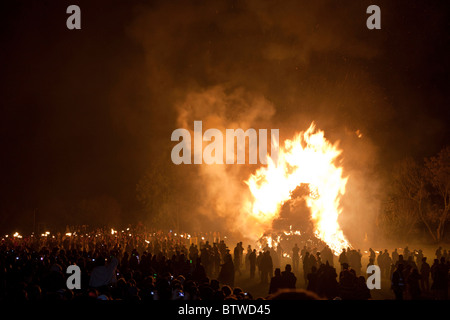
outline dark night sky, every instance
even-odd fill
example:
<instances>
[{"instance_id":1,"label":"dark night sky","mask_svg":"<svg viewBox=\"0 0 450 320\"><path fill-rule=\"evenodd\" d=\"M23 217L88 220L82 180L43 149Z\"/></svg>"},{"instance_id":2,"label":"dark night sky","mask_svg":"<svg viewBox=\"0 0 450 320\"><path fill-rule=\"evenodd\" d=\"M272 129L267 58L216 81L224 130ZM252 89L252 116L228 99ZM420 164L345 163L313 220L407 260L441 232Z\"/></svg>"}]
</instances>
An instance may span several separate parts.
<instances>
[{"instance_id":1,"label":"dark night sky","mask_svg":"<svg viewBox=\"0 0 450 320\"><path fill-rule=\"evenodd\" d=\"M121 218L136 217L139 206L136 200L136 183L151 164L167 158L171 148L170 135L177 126L177 106L189 92L220 86L226 91L239 87L262 96L273 104L276 110L273 122L291 127L296 115L308 116L305 123L317 120L332 135L346 128L362 130L376 148L376 167L382 170L406 156L422 158L436 153L449 142L449 63L450 11L443 1L318 1L307 5L299 1L208 1L204 4L199 1L35 1L3 0L0 5L1 157L2 178L1 183L0 221L7 230L17 225L29 227L33 209L37 208L42 220L65 219L82 200L103 197L114 200L121 209ZM365 28L366 9L369 4L378 4L382 11L382 30L370 31ZM66 28L66 7L78 3L82 12L82 30L71 31ZM168 161L160 170L171 171L173 165ZM302 122L298 130L305 129Z\"/></svg>"}]
</instances>

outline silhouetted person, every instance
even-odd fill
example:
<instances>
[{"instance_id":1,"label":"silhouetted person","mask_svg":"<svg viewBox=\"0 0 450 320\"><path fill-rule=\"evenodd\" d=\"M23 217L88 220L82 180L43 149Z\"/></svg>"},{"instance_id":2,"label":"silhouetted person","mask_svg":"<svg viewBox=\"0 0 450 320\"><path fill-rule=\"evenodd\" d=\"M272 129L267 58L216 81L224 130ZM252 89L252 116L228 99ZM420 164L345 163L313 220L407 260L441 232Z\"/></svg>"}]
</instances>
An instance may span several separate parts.
<instances>
[{"instance_id":1,"label":"silhouetted person","mask_svg":"<svg viewBox=\"0 0 450 320\"><path fill-rule=\"evenodd\" d=\"M435 289L437 296L435 297L439 300L447 300L448 298L448 279L449 265L445 262L445 257L441 257L440 263L437 266L435 272L435 278L432 287L432 289L434 285L434 291Z\"/></svg>"},{"instance_id":2,"label":"silhouetted person","mask_svg":"<svg viewBox=\"0 0 450 320\"><path fill-rule=\"evenodd\" d=\"M408 260L406 259L408 259L410 255L410 251L408 247L409 246L406 246L403 251L403 255L404 259Z\"/></svg>"},{"instance_id":3,"label":"silhouetted person","mask_svg":"<svg viewBox=\"0 0 450 320\"><path fill-rule=\"evenodd\" d=\"M374 262L372 258L369 258L369 262L367 266L367 268L372 265L374 265Z\"/></svg>"},{"instance_id":4,"label":"silhouetted person","mask_svg":"<svg viewBox=\"0 0 450 320\"><path fill-rule=\"evenodd\" d=\"M442 255L442 247L440 246L436 251L435 253L436 257L437 260L439 261L441 259Z\"/></svg>"},{"instance_id":5,"label":"silhouetted person","mask_svg":"<svg viewBox=\"0 0 450 320\"><path fill-rule=\"evenodd\" d=\"M243 243L241 242L238 243L239 247L239 254L241 266L244 264L243 254L244 252Z\"/></svg>"},{"instance_id":6,"label":"silhouetted person","mask_svg":"<svg viewBox=\"0 0 450 320\"><path fill-rule=\"evenodd\" d=\"M344 249L342 249L342 252L339 257L339 262L341 266L341 270L343 270L343 264L347 264L349 263L348 258L346 254L346 250Z\"/></svg>"},{"instance_id":7,"label":"silhouetted person","mask_svg":"<svg viewBox=\"0 0 450 320\"><path fill-rule=\"evenodd\" d=\"M248 245L247 250L247 252L245 258L245 269L248 270L250 265L249 260L250 255L252 252L251 245Z\"/></svg>"},{"instance_id":8,"label":"silhouetted person","mask_svg":"<svg viewBox=\"0 0 450 320\"><path fill-rule=\"evenodd\" d=\"M311 269L311 271L307 276L308 283L307 288L308 291L312 291L316 293L317 293L318 289L318 278L317 269L314 265Z\"/></svg>"},{"instance_id":9,"label":"silhouetted person","mask_svg":"<svg viewBox=\"0 0 450 320\"><path fill-rule=\"evenodd\" d=\"M273 264L271 256L269 251L267 251L263 253L263 254L261 262L261 283L266 284L268 283L268 279L271 274L272 274L273 270Z\"/></svg>"},{"instance_id":10,"label":"silhouetted person","mask_svg":"<svg viewBox=\"0 0 450 320\"><path fill-rule=\"evenodd\" d=\"M431 290L436 297L437 295L437 286L438 288L437 279L437 275L438 271L439 261L438 259L434 259L433 263L430 269L431 279L432 279Z\"/></svg>"},{"instance_id":11,"label":"silhouetted person","mask_svg":"<svg viewBox=\"0 0 450 320\"><path fill-rule=\"evenodd\" d=\"M311 268L309 262L309 252L304 252L306 253L302 256L303 260L303 273L304 277L305 285L307 285L308 281L307 275L311 272Z\"/></svg>"},{"instance_id":12,"label":"silhouetted person","mask_svg":"<svg viewBox=\"0 0 450 320\"><path fill-rule=\"evenodd\" d=\"M423 257L423 253L421 249L420 248L415 256L417 268L420 272L421 269L422 261Z\"/></svg>"},{"instance_id":13,"label":"silhouetted person","mask_svg":"<svg viewBox=\"0 0 450 320\"><path fill-rule=\"evenodd\" d=\"M383 261L383 252L381 251L379 251L379 253L376 259L377 263L377 265L381 267L381 265Z\"/></svg>"},{"instance_id":14,"label":"silhouetted person","mask_svg":"<svg viewBox=\"0 0 450 320\"><path fill-rule=\"evenodd\" d=\"M413 268L411 272L408 276L406 280L408 285L408 291L410 295L412 300L417 300L420 298L421 292L419 282L421 278L416 268Z\"/></svg>"},{"instance_id":15,"label":"silhouetted person","mask_svg":"<svg viewBox=\"0 0 450 320\"><path fill-rule=\"evenodd\" d=\"M286 264L284 273L283 271L282 274L282 282L283 288L295 289L296 287L296 282L297 278L295 277L294 273L291 272L291 266L290 264Z\"/></svg>"},{"instance_id":16,"label":"silhouetted person","mask_svg":"<svg viewBox=\"0 0 450 320\"><path fill-rule=\"evenodd\" d=\"M354 299L356 291L357 285L358 280L357 279L356 272L352 269L348 267L350 266L346 263L345 262L342 266L342 270L339 275L339 295L343 300L347 300Z\"/></svg>"},{"instance_id":17,"label":"silhouetted person","mask_svg":"<svg viewBox=\"0 0 450 320\"><path fill-rule=\"evenodd\" d=\"M221 267L222 267L219 274L218 279L222 284L227 285L234 286L234 277L235 273L234 266L231 255L226 253L225 257L224 262Z\"/></svg>"},{"instance_id":18,"label":"silhouetted person","mask_svg":"<svg viewBox=\"0 0 450 320\"><path fill-rule=\"evenodd\" d=\"M329 265L328 261L326 261L325 264L322 264L317 271L318 277L318 284L317 293L321 296L323 296L329 299L332 299L338 296L338 283L336 279L337 277L336 269Z\"/></svg>"},{"instance_id":19,"label":"silhouetted person","mask_svg":"<svg viewBox=\"0 0 450 320\"><path fill-rule=\"evenodd\" d=\"M306 246L304 246L300 253L302 259L304 259L304 257L306 253L307 251L308 253L308 250Z\"/></svg>"},{"instance_id":20,"label":"silhouetted person","mask_svg":"<svg viewBox=\"0 0 450 320\"><path fill-rule=\"evenodd\" d=\"M123 272L127 271L127 270L129 266L129 256L128 252L125 251L125 252L121 260L120 265L120 270Z\"/></svg>"},{"instance_id":21,"label":"silhouetted person","mask_svg":"<svg viewBox=\"0 0 450 320\"><path fill-rule=\"evenodd\" d=\"M240 267L241 263L241 250L240 243L237 243L236 247L234 249L234 264L235 272L240 274L241 275Z\"/></svg>"},{"instance_id":22,"label":"silhouetted person","mask_svg":"<svg viewBox=\"0 0 450 320\"><path fill-rule=\"evenodd\" d=\"M426 262L427 258L425 257L423 257L420 271L421 279L421 287L424 293L428 293L430 288L429 284L430 272L430 265Z\"/></svg>"},{"instance_id":23,"label":"silhouetted person","mask_svg":"<svg viewBox=\"0 0 450 320\"><path fill-rule=\"evenodd\" d=\"M315 266L317 270L318 267L317 262L317 260L314 254L310 253L312 254L309 254L309 268L313 268L311 267Z\"/></svg>"},{"instance_id":24,"label":"silhouetted person","mask_svg":"<svg viewBox=\"0 0 450 320\"><path fill-rule=\"evenodd\" d=\"M392 263L392 261L391 257L390 257L387 249L385 249L384 253L381 254L381 250L380 253L380 260L379 265L381 272L381 276L387 279L390 279L390 267Z\"/></svg>"},{"instance_id":25,"label":"silhouetted person","mask_svg":"<svg viewBox=\"0 0 450 320\"><path fill-rule=\"evenodd\" d=\"M292 250L292 255L293 267L294 271L298 271L299 265L299 252L300 250L296 243Z\"/></svg>"},{"instance_id":26,"label":"silhouetted person","mask_svg":"<svg viewBox=\"0 0 450 320\"><path fill-rule=\"evenodd\" d=\"M406 260L405 262L404 257L403 255L399 255L398 258L398 259L395 264L395 268L399 267L397 266L401 264L402 264L404 268L405 264L406 266Z\"/></svg>"},{"instance_id":27,"label":"silhouetted person","mask_svg":"<svg viewBox=\"0 0 450 320\"><path fill-rule=\"evenodd\" d=\"M190 260L195 261L198 256L198 250L197 246L192 243L189 249L189 256Z\"/></svg>"},{"instance_id":28,"label":"silhouetted person","mask_svg":"<svg viewBox=\"0 0 450 320\"><path fill-rule=\"evenodd\" d=\"M371 296L370 289L367 287L366 280L364 277L365 276L359 276L357 280L356 290L355 295L355 299L360 300L367 300L371 298Z\"/></svg>"},{"instance_id":29,"label":"silhouetted person","mask_svg":"<svg viewBox=\"0 0 450 320\"><path fill-rule=\"evenodd\" d=\"M392 253L392 264L396 265L396 264L399 259L399 255L396 247L395 249Z\"/></svg>"},{"instance_id":30,"label":"silhouetted person","mask_svg":"<svg viewBox=\"0 0 450 320\"><path fill-rule=\"evenodd\" d=\"M334 266L334 255L331 249L328 245L326 245L321 252L322 262L322 263L326 264L328 261L328 265L332 267Z\"/></svg>"},{"instance_id":31,"label":"silhouetted person","mask_svg":"<svg viewBox=\"0 0 450 320\"><path fill-rule=\"evenodd\" d=\"M255 276L256 264L256 258L257 260L256 253L256 249L253 249L249 256L250 273L250 277L252 280Z\"/></svg>"},{"instance_id":32,"label":"silhouetted person","mask_svg":"<svg viewBox=\"0 0 450 320\"><path fill-rule=\"evenodd\" d=\"M396 300L403 300L403 294L405 290L405 280L403 274L404 265L402 264L398 264L396 269L393 274L392 279L391 288L395 294Z\"/></svg>"},{"instance_id":33,"label":"silhouetted person","mask_svg":"<svg viewBox=\"0 0 450 320\"><path fill-rule=\"evenodd\" d=\"M371 248L369 248L369 259L373 259L374 262L376 258L376 254L375 251Z\"/></svg>"},{"instance_id":34,"label":"silhouetted person","mask_svg":"<svg viewBox=\"0 0 450 320\"><path fill-rule=\"evenodd\" d=\"M280 268L276 268L275 271L274 277L271 278L269 289L269 294L271 294L275 293L280 289L283 287L282 278Z\"/></svg>"},{"instance_id":35,"label":"silhouetted person","mask_svg":"<svg viewBox=\"0 0 450 320\"><path fill-rule=\"evenodd\" d=\"M407 265L411 267L413 269L417 269L417 266L413 259L413 257L414 256L410 255L407 260Z\"/></svg>"},{"instance_id":36,"label":"silhouetted person","mask_svg":"<svg viewBox=\"0 0 450 320\"><path fill-rule=\"evenodd\" d=\"M192 278L193 280L198 282L202 281L206 278L207 278L206 272L204 267L201 263L201 258L197 258L196 260L196 264L194 270L192 274Z\"/></svg>"},{"instance_id":37,"label":"silhouetted person","mask_svg":"<svg viewBox=\"0 0 450 320\"><path fill-rule=\"evenodd\" d=\"M221 255L218 246L217 247L215 243L213 246L212 253L213 251L214 274L214 275L218 275L220 271Z\"/></svg>"},{"instance_id":38,"label":"silhouetted person","mask_svg":"<svg viewBox=\"0 0 450 320\"><path fill-rule=\"evenodd\" d=\"M207 274L211 274L212 268L212 257L210 251L210 246L208 242L208 240L205 245L201 250L200 258L201 260L201 265L203 266L206 273Z\"/></svg>"},{"instance_id":39,"label":"silhouetted person","mask_svg":"<svg viewBox=\"0 0 450 320\"><path fill-rule=\"evenodd\" d=\"M227 247L224 241L225 240L221 240L218 246L219 251L222 259L224 259L225 255L226 255Z\"/></svg>"},{"instance_id":40,"label":"silhouetted person","mask_svg":"<svg viewBox=\"0 0 450 320\"><path fill-rule=\"evenodd\" d=\"M350 267L354 270L355 270L356 274L359 275L361 270L359 253L355 250L351 250L347 252L347 256L349 263Z\"/></svg>"},{"instance_id":41,"label":"silhouetted person","mask_svg":"<svg viewBox=\"0 0 450 320\"><path fill-rule=\"evenodd\" d=\"M258 255L256 259L256 265L258 269L259 276L261 279L262 275L262 264L263 252L260 251L258 254Z\"/></svg>"}]
</instances>

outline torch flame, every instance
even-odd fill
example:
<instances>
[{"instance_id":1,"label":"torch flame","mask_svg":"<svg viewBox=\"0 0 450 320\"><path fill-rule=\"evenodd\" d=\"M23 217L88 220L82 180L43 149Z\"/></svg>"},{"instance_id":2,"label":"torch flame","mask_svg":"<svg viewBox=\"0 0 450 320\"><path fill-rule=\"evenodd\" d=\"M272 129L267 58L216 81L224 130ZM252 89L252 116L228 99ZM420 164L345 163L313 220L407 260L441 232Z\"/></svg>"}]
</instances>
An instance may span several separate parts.
<instances>
[{"instance_id":1,"label":"torch flame","mask_svg":"<svg viewBox=\"0 0 450 320\"><path fill-rule=\"evenodd\" d=\"M292 140L285 140L283 149L280 145L277 164L268 156L268 166L259 168L246 182L251 192L251 198L247 204L248 221L254 236L259 236L269 229L274 219L278 218L281 207L285 201L290 200L291 192L303 183L309 187L309 194L304 196L307 205L310 209L311 217L315 227L315 235L330 246L329 247L338 255L344 248L351 247L344 235L338 223L338 217L342 210L339 205L341 197L345 192L347 178L342 177L342 167L337 166L336 161L342 151L325 139L323 131L316 130L314 121L307 131L296 134Z\"/></svg>"}]
</instances>

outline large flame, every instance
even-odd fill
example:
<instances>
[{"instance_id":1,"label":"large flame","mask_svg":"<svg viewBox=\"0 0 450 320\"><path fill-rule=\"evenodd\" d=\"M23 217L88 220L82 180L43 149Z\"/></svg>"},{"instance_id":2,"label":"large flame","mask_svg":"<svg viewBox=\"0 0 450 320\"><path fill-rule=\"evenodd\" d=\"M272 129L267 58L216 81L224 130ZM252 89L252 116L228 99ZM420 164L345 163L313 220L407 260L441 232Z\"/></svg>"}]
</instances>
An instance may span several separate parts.
<instances>
[{"instance_id":1,"label":"large flame","mask_svg":"<svg viewBox=\"0 0 450 320\"><path fill-rule=\"evenodd\" d=\"M342 167L337 166L336 161L342 151L325 139L323 131L317 130L313 121L308 130L295 135L293 139L284 141L284 147L280 146L278 156L278 165L269 157L267 166L259 168L246 182L251 192L251 198L247 206L250 222L248 231L260 235L270 229L272 223L279 215L280 209L284 202L290 199L292 191L298 186L302 184L309 186L309 194L304 197L307 205L310 209L315 235L324 242L337 254L350 245L339 226L338 217L341 212L340 199L345 192L347 179L342 176Z\"/></svg>"}]
</instances>

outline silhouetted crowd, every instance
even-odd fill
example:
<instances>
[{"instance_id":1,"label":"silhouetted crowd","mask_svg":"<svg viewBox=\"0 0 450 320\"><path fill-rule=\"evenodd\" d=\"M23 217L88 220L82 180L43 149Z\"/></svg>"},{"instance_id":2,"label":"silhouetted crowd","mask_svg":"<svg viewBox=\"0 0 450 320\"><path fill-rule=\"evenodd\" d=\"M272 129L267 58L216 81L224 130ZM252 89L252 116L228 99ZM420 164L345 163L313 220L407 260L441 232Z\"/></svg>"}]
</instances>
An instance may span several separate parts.
<instances>
[{"instance_id":1,"label":"silhouetted crowd","mask_svg":"<svg viewBox=\"0 0 450 320\"><path fill-rule=\"evenodd\" d=\"M392 253L370 249L364 253L369 262L363 270L362 260L363 256L360 250L344 249L337 258L327 245L320 250L304 245L301 250L296 244L288 253L280 246L255 249L249 245L245 250L241 241L230 249L219 234L177 234L173 232L148 231L143 228L127 228L121 231L104 228L91 230L85 226L67 228L71 232L52 234L48 233L26 237L3 237L0 248L0 301L102 300L213 300L282 299L325 299L364 300L371 299L372 295L366 283L366 267L373 265L379 266L382 284L388 283L396 299L448 299L450 259L448 252L440 247L435 252L436 257L430 267L421 250L410 250L405 246L400 255L396 248ZM66 282L70 274L65 271L69 265L77 265L81 271L81 289L68 289ZM235 282L260 286L265 292L257 297L237 286ZM303 275L303 283L296 278Z\"/></svg>"}]
</instances>

